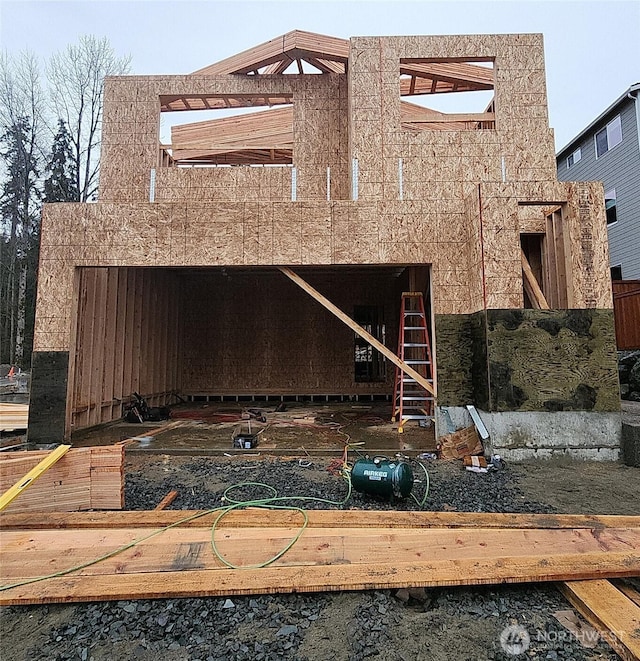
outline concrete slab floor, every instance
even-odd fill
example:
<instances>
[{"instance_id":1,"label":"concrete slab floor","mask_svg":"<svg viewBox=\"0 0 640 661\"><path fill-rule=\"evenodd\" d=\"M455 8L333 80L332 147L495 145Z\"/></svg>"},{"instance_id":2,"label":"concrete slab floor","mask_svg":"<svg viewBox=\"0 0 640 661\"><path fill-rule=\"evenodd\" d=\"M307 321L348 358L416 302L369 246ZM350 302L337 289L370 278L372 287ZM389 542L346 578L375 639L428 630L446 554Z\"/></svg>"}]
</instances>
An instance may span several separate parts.
<instances>
[{"instance_id":1,"label":"concrete slab floor","mask_svg":"<svg viewBox=\"0 0 640 661\"><path fill-rule=\"evenodd\" d=\"M275 411L279 403L251 402L218 402L183 404L172 408L170 421L135 424L122 421L110 425L74 433L72 442L74 446L104 445L136 437L142 439L128 445L127 452L179 454L291 454L333 454L341 452L346 441L362 452L392 454L398 452L417 454L435 450L435 436L433 424L426 428L413 421L407 423L402 434L397 432L397 423L391 423L391 403L296 402L286 403L284 411ZM232 437L241 426L243 432L248 429L247 409L259 409L267 422L251 419L251 432L258 435L258 447L250 450L233 449ZM175 421L180 422L180 426L162 431L166 424Z\"/></svg>"}]
</instances>

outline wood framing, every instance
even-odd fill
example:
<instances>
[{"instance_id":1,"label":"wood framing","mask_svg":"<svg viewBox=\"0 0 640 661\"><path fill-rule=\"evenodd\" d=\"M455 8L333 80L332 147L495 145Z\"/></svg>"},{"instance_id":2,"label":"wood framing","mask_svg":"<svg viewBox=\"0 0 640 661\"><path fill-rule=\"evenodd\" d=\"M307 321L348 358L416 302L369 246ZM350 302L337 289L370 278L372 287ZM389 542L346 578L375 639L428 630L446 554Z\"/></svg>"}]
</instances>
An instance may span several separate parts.
<instances>
[{"instance_id":1,"label":"wood framing","mask_svg":"<svg viewBox=\"0 0 640 661\"><path fill-rule=\"evenodd\" d=\"M593 625L612 648L625 661L634 661L640 658L640 607L612 583L605 580L593 580L589 581L572 581L565 583L560 587L562 592L583 617Z\"/></svg>"},{"instance_id":2,"label":"wood framing","mask_svg":"<svg viewBox=\"0 0 640 661\"><path fill-rule=\"evenodd\" d=\"M417 372L379 341L331 302L306 282L298 275L288 268L281 267L280 271L294 282L356 333L372 345L375 349L381 353L396 366L413 379L430 393L435 396L435 392L432 384L422 375Z\"/></svg>"},{"instance_id":3,"label":"wood framing","mask_svg":"<svg viewBox=\"0 0 640 661\"><path fill-rule=\"evenodd\" d=\"M502 409L610 411L615 368L609 358L606 311L612 310L603 189L597 182L557 182L554 140L548 121L542 36L535 34L338 38L296 30L186 75L109 77L106 81L99 200L94 204L44 205L34 349L36 386L48 378L68 391L56 424L57 435L120 418L122 406L135 390L157 405L169 403L174 394L306 394L391 395L392 384L384 373L377 382L361 383L355 379L353 335L334 317L323 327L317 306L300 302L276 269L304 267L305 280L352 319L355 308L376 306L385 327L384 350L393 355L400 297L411 267L425 269L433 336L453 344L441 352L435 347L436 391L464 393L464 402ZM604 344L601 350L585 352L577 395L569 355L540 367L565 376L559 389L519 398L510 385L485 397L482 388L496 362L482 337L475 315L524 309L525 297L554 319L536 329L563 327L580 356L587 339L578 326L567 322L566 310L603 312L584 321ZM462 92L478 99L450 114L435 109L433 98ZM50 426L45 398L30 409L30 427L45 436ZM539 237L539 250L522 261L523 235ZM182 111L209 111L200 122L180 120ZM172 129L161 132L161 113L171 113Z\"/></svg>"}]
</instances>

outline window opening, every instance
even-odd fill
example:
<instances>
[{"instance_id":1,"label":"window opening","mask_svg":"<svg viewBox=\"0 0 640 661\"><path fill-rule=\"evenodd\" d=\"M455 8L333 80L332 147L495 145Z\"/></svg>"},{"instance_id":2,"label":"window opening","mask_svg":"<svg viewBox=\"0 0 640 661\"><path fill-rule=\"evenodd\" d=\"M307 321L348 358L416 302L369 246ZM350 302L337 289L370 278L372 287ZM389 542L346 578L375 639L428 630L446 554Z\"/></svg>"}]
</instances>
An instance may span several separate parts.
<instances>
[{"instance_id":1,"label":"window opening","mask_svg":"<svg viewBox=\"0 0 640 661\"><path fill-rule=\"evenodd\" d=\"M417 132L425 130L474 130L495 128L494 86L494 73L492 60L462 62L455 59L426 59L402 58L400 62L400 92L401 102L400 111L402 128Z\"/></svg>"},{"instance_id":2,"label":"window opening","mask_svg":"<svg viewBox=\"0 0 640 661\"><path fill-rule=\"evenodd\" d=\"M622 266L620 265L615 265L617 266L612 266L610 269L611 277L612 281L616 281L621 280L623 279L622 274Z\"/></svg>"},{"instance_id":3,"label":"window opening","mask_svg":"<svg viewBox=\"0 0 640 661\"><path fill-rule=\"evenodd\" d=\"M385 358L365 340L359 336L355 334L354 357L354 373L356 382L373 382L384 381L386 377ZM386 338L386 326L384 322L384 307L359 305L354 307L354 320L368 332L385 345Z\"/></svg>"}]
</instances>

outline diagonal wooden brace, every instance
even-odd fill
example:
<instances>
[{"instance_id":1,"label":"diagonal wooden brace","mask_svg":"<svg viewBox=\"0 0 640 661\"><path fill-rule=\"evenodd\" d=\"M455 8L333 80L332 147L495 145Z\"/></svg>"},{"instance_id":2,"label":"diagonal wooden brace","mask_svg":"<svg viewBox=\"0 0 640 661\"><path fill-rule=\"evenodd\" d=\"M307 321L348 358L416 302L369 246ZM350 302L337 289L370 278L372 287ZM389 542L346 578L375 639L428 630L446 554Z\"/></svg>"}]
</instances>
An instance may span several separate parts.
<instances>
[{"instance_id":1,"label":"diagonal wooden brace","mask_svg":"<svg viewBox=\"0 0 640 661\"><path fill-rule=\"evenodd\" d=\"M369 333L319 292L298 275L290 269L286 267L279 267L280 271L315 299L357 334L364 339L395 365L435 397L436 395L434 385L429 382L424 376L420 374L409 365L403 361L393 352Z\"/></svg>"}]
</instances>

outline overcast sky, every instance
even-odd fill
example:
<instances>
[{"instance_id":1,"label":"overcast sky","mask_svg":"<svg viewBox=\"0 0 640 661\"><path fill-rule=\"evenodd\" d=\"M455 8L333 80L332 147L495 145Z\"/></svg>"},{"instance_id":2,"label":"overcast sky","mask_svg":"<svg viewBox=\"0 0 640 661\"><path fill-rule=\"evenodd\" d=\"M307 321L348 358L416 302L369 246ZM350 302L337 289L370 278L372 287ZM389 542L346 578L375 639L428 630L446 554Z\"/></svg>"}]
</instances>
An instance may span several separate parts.
<instances>
[{"instance_id":1,"label":"overcast sky","mask_svg":"<svg viewBox=\"0 0 640 661\"><path fill-rule=\"evenodd\" d=\"M232 0L227 1L87 0L56 1L0 0L0 37L2 48L12 53L28 48L44 59L86 33L107 37L118 54L132 54L132 74L188 73L296 28L340 37L380 35L410 35L539 32L544 33L550 124L555 129L557 148L564 145L634 83L640 81L640 0L587 2L552 0L533 2L498 1L457 2L395 1L322 2L313 0L286 2Z\"/></svg>"}]
</instances>

